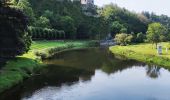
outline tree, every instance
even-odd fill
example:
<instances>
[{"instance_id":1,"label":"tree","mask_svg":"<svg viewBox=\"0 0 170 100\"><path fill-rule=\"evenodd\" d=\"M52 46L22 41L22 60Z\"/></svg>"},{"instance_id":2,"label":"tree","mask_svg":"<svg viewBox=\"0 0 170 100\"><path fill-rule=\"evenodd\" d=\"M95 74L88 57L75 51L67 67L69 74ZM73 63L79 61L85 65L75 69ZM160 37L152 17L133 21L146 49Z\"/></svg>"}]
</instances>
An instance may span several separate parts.
<instances>
[{"instance_id":1,"label":"tree","mask_svg":"<svg viewBox=\"0 0 170 100\"><path fill-rule=\"evenodd\" d=\"M160 75L160 67L153 65L154 66L149 66L146 68L147 72L146 73L148 77L149 75L149 77L154 79L159 77Z\"/></svg>"},{"instance_id":2,"label":"tree","mask_svg":"<svg viewBox=\"0 0 170 100\"><path fill-rule=\"evenodd\" d=\"M32 8L31 9L31 5L28 0L19 0L16 6L18 7L16 8L18 8L24 12L24 14L26 14L29 18L30 25L31 24L33 24L35 20L35 16Z\"/></svg>"},{"instance_id":3,"label":"tree","mask_svg":"<svg viewBox=\"0 0 170 100\"><path fill-rule=\"evenodd\" d=\"M112 35L119 33L120 33L121 30L123 33L123 31L126 32L127 30L124 26L117 21L114 21L111 26L111 31Z\"/></svg>"},{"instance_id":4,"label":"tree","mask_svg":"<svg viewBox=\"0 0 170 100\"><path fill-rule=\"evenodd\" d=\"M47 28L51 28L50 24L50 20L47 18L43 16L40 16L38 20L37 20L35 24L36 24L37 27Z\"/></svg>"},{"instance_id":5,"label":"tree","mask_svg":"<svg viewBox=\"0 0 170 100\"><path fill-rule=\"evenodd\" d=\"M120 33L127 33L127 28L123 27L122 27L120 31Z\"/></svg>"},{"instance_id":6,"label":"tree","mask_svg":"<svg viewBox=\"0 0 170 100\"><path fill-rule=\"evenodd\" d=\"M147 40L150 42L154 44L155 42L157 48L157 45L160 41L161 43L161 38L164 34L165 32L165 28L162 24L158 23L153 23L149 24L147 32Z\"/></svg>"},{"instance_id":7,"label":"tree","mask_svg":"<svg viewBox=\"0 0 170 100\"><path fill-rule=\"evenodd\" d=\"M0 7L8 6L10 2L10 0L0 0Z\"/></svg>"},{"instance_id":8,"label":"tree","mask_svg":"<svg viewBox=\"0 0 170 100\"><path fill-rule=\"evenodd\" d=\"M74 20L69 16L64 16L60 18L60 29L65 31L66 35L66 38L75 38L76 28L74 24Z\"/></svg>"},{"instance_id":9,"label":"tree","mask_svg":"<svg viewBox=\"0 0 170 100\"><path fill-rule=\"evenodd\" d=\"M0 57L10 57L8 58L14 57L18 55L20 55L28 51L31 44L31 38L30 34L28 34L27 30L28 20L27 16L24 15L23 12L14 8L6 7L1 7L0 14Z\"/></svg>"},{"instance_id":10,"label":"tree","mask_svg":"<svg viewBox=\"0 0 170 100\"><path fill-rule=\"evenodd\" d=\"M128 44L132 43L133 35L129 34L127 34L127 36L125 40L127 44Z\"/></svg>"},{"instance_id":11,"label":"tree","mask_svg":"<svg viewBox=\"0 0 170 100\"><path fill-rule=\"evenodd\" d=\"M119 6L112 4L108 4L110 5L106 5L102 8L101 15L101 16L105 18L105 20L109 22L112 27L112 23L115 21L116 21L120 22L126 29L127 27L127 33L134 32L136 33L141 32L145 33L147 30L148 21L145 20L146 16L144 19L144 15L141 19L141 16L137 16L139 15L133 12L128 11L127 9L118 7Z\"/></svg>"},{"instance_id":12,"label":"tree","mask_svg":"<svg viewBox=\"0 0 170 100\"><path fill-rule=\"evenodd\" d=\"M126 45L132 42L133 36L128 34L122 33L120 34L116 34L115 39L114 39L117 44L125 46Z\"/></svg>"},{"instance_id":13,"label":"tree","mask_svg":"<svg viewBox=\"0 0 170 100\"><path fill-rule=\"evenodd\" d=\"M136 42L140 43L144 42L144 40L146 36L141 32L139 33L137 33L136 40Z\"/></svg>"}]
</instances>

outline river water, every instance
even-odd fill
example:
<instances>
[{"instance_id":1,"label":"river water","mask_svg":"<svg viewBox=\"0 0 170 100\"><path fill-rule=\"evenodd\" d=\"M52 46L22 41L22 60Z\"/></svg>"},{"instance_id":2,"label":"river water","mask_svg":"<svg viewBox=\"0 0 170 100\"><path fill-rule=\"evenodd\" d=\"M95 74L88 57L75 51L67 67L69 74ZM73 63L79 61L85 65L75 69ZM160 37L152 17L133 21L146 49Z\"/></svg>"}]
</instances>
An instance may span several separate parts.
<instances>
[{"instance_id":1,"label":"river water","mask_svg":"<svg viewBox=\"0 0 170 100\"><path fill-rule=\"evenodd\" d=\"M53 57L43 62L49 65L36 75L28 79L22 83L1 95L0 96L0 100L170 100L170 71L161 67L153 65L147 65L147 64L131 60L123 59L120 57L112 55L108 50L100 48L93 48L89 49L85 49L69 51L64 52L57 54Z\"/></svg>"}]
</instances>

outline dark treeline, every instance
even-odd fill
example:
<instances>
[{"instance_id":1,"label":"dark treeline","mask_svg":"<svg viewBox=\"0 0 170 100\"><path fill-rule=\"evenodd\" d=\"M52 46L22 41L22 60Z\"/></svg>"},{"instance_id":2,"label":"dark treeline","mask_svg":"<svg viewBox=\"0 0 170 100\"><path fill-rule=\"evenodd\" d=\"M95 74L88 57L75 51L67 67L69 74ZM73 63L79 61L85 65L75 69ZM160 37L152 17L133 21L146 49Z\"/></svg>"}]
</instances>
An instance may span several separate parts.
<instances>
[{"instance_id":1,"label":"dark treeline","mask_svg":"<svg viewBox=\"0 0 170 100\"><path fill-rule=\"evenodd\" d=\"M65 39L98 39L105 36L108 32L108 25L104 20L102 17L86 16L83 11L82 9L82 5L77 1L72 2L71 0L22 0L16 1L18 0L13 0L13 3L15 7L20 9L29 17L30 21L29 26L35 27L48 28L48 29L61 31L62 29L65 33ZM95 7L93 10L94 13L94 10L97 11ZM35 34L37 33L33 33L31 34ZM46 33L41 33L44 34Z\"/></svg>"},{"instance_id":2,"label":"dark treeline","mask_svg":"<svg viewBox=\"0 0 170 100\"><path fill-rule=\"evenodd\" d=\"M148 12L138 13L132 12L124 8L121 8L114 4L105 5L104 7L100 8L96 7L96 6L88 11L84 11L80 2L80 1L76 0L70 1L72 0L13 0L11 1L14 7L18 8L23 11L26 15L28 15L30 21L29 26L36 27L47 28L51 30L56 30L61 31L61 30L65 32L65 39L101 39L105 37L109 32L113 36L114 36L118 33L122 33L135 34L137 38L137 33L141 33L145 34L147 30L149 24L153 22L160 22L160 23L169 27L169 17L164 15L160 16L158 16L153 13L149 14ZM93 14L97 14L93 16L88 16L83 13L90 12ZM32 33L33 35L37 33ZM37 37L38 39L42 37ZM44 32L46 31L42 31L40 32ZM45 34L47 33L43 33L41 34ZM98 14L95 13L97 12Z\"/></svg>"}]
</instances>

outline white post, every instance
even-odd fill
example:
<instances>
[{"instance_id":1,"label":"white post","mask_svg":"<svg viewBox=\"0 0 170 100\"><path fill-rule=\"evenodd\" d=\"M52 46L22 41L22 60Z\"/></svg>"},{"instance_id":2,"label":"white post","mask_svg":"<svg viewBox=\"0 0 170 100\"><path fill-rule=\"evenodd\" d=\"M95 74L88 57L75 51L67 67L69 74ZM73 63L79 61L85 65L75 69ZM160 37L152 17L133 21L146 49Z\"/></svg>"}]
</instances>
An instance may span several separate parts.
<instances>
[{"instance_id":1,"label":"white post","mask_svg":"<svg viewBox=\"0 0 170 100\"><path fill-rule=\"evenodd\" d=\"M169 48L166 48L166 52L168 55L168 52Z\"/></svg>"},{"instance_id":2,"label":"white post","mask_svg":"<svg viewBox=\"0 0 170 100\"><path fill-rule=\"evenodd\" d=\"M157 52L160 56L162 53L162 47L163 46L159 45L157 47Z\"/></svg>"}]
</instances>

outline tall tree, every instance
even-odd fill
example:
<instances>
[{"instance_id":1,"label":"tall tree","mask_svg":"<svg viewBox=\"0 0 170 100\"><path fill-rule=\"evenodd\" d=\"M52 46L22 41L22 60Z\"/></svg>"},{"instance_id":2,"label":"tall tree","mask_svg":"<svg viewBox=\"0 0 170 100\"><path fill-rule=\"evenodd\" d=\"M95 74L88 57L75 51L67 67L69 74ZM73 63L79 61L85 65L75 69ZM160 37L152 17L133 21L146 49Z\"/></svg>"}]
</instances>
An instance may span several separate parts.
<instances>
[{"instance_id":1,"label":"tall tree","mask_svg":"<svg viewBox=\"0 0 170 100\"><path fill-rule=\"evenodd\" d=\"M23 10L24 14L26 14L28 16L30 24L33 24L35 20L35 16L32 8L31 5L28 0L19 0L17 4L17 8L19 8L22 12Z\"/></svg>"},{"instance_id":2,"label":"tall tree","mask_svg":"<svg viewBox=\"0 0 170 100\"><path fill-rule=\"evenodd\" d=\"M69 16L64 16L60 18L60 29L64 30L66 34L66 38L75 38L76 28L74 24L74 19Z\"/></svg>"},{"instance_id":3,"label":"tall tree","mask_svg":"<svg viewBox=\"0 0 170 100\"><path fill-rule=\"evenodd\" d=\"M154 44L155 42L156 46L157 48L157 45L160 41L161 43L161 37L164 35L165 31L165 27L159 23L151 23L153 24L149 24L147 32L147 40L152 43Z\"/></svg>"},{"instance_id":4,"label":"tall tree","mask_svg":"<svg viewBox=\"0 0 170 100\"><path fill-rule=\"evenodd\" d=\"M121 22L119 23L123 24L124 27L127 28L127 32L130 33L132 32L137 33L141 32L144 33L147 31L147 25L148 25L147 21L144 20L146 20L143 16L139 16L139 15L133 12L131 12L124 8L121 8L114 4L108 4L110 5L105 5L102 10L101 12L101 16L103 16L104 17L106 21L110 22L111 27L112 25L112 23L116 21Z\"/></svg>"},{"instance_id":5,"label":"tall tree","mask_svg":"<svg viewBox=\"0 0 170 100\"><path fill-rule=\"evenodd\" d=\"M112 35L114 35L121 32L126 33L127 31L127 30L123 25L118 22L120 21L114 21L111 26L111 31Z\"/></svg>"},{"instance_id":6,"label":"tall tree","mask_svg":"<svg viewBox=\"0 0 170 100\"><path fill-rule=\"evenodd\" d=\"M0 8L0 57L15 57L16 55L20 55L28 51L31 44L31 37L27 32L28 19L27 16L24 15L23 12L14 8L6 7L8 6L2 6L5 4L4 2Z\"/></svg>"}]
</instances>

